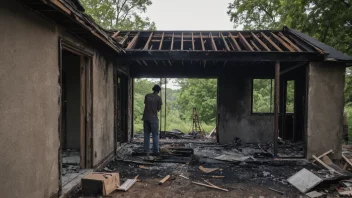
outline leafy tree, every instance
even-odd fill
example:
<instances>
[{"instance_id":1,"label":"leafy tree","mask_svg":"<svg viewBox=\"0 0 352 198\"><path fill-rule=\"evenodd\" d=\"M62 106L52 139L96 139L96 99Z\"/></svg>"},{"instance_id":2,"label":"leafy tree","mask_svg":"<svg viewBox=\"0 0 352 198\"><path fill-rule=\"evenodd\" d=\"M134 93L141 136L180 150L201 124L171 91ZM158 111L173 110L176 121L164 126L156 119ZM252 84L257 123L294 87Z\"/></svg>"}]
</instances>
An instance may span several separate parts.
<instances>
[{"instance_id":1,"label":"leafy tree","mask_svg":"<svg viewBox=\"0 0 352 198\"><path fill-rule=\"evenodd\" d=\"M156 28L155 23L151 21L148 17L144 18L139 14L145 13L147 9L152 3L150 0L80 0L85 8L86 12L94 18L98 24L107 29L132 30L155 30Z\"/></svg>"}]
</instances>

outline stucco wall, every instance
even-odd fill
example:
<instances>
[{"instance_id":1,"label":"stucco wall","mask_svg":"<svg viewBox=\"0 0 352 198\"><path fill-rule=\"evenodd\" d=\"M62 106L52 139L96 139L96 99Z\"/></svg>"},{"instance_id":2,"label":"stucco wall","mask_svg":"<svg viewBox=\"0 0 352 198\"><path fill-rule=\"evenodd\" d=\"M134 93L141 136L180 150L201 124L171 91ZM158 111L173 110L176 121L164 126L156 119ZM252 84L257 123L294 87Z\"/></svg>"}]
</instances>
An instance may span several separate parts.
<instances>
[{"instance_id":1,"label":"stucco wall","mask_svg":"<svg viewBox=\"0 0 352 198\"><path fill-rule=\"evenodd\" d=\"M100 55L101 54L96 53L93 63L93 138L93 153L93 165L97 164L113 151L114 147L114 103L113 74L113 66L114 62L108 60Z\"/></svg>"},{"instance_id":2,"label":"stucco wall","mask_svg":"<svg viewBox=\"0 0 352 198\"><path fill-rule=\"evenodd\" d=\"M58 160L59 140L58 129L59 107L58 102L60 90L58 82L59 73L58 68L58 37L55 26L50 22L29 11L14 1L5 0L0 7L0 119L0 176L1 180L0 191L0 197L37 198L48 198L58 192Z\"/></svg>"},{"instance_id":3,"label":"stucco wall","mask_svg":"<svg viewBox=\"0 0 352 198\"><path fill-rule=\"evenodd\" d=\"M260 142L271 142L273 139L273 128L274 118L273 114L268 115L252 114L251 111L251 103L252 81L253 77L236 75L235 74L229 75L225 75L219 78L219 111L220 115L219 126L219 143L228 143L233 141L237 138L240 138L242 142L249 142L253 143Z\"/></svg>"},{"instance_id":4,"label":"stucco wall","mask_svg":"<svg viewBox=\"0 0 352 198\"><path fill-rule=\"evenodd\" d=\"M319 155L333 148L334 154L333 158L337 159L341 158L341 139L343 128L344 93L344 83L345 67L336 63L324 63L314 62L309 65L309 79L308 102L307 136L307 158L312 158L312 155Z\"/></svg>"}]
</instances>

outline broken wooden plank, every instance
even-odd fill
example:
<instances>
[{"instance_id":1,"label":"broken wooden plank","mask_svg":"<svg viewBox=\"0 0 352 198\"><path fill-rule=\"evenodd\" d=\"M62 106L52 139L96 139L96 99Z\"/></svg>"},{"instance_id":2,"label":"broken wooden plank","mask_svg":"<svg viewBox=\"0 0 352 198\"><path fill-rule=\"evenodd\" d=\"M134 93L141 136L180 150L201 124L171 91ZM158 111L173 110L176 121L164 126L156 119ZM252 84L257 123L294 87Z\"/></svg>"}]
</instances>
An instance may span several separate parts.
<instances>
[{"instance_id":1,"label":"broken wooden plank","mask_svg":"<svg viewBox=\"0 0 352 198\"><path fill-rule=\"evenodd\" d=\"M283 34L280 32L279 31L279 36L292 46L296 51L301 52L303 51L299 48L292 42Z\"/></svg>"},{"instance_id":2,"label":"broken wooden plank","mask_svg":"<svg viewBox=\"0 0 352 198\"><path fill-rule=\"evenodd\" d=\"M160 179L159 184L162 184L166 182L170 177L170 175L165 176L161 181Z\"/></svg>"},{"instance_id":3,"label":"broken wooden plank","mask_svg":"<svg viewBox=\"0 0 352 198\"><path fill-rule=\"evenodd\" d=\"M207 187L210 188L211 188L224 191L228 192L228 190L226 189L215 186L209 185L203 183L195 182L191 182L194 184Z\"/></svg>"},{"instance_id":4,"label":"broken wooden plank","mask_svg":"<svg viewBox=\"0 0 352 198\"><path fill-rule=\"evenodd\" d=\"M343 175L343 174L337 171L331 167L329 166L321 160L314 155L313 154L313 158L317 159L315 160L317 161L323 166L331 172L335 172L341 175ZM322 156L325 157L327 156Z\"/></svg>"},{"instance_id":5,"label":"broken wooden plank","mask_svg":"<svg viewBox=\"0 0 352 198\"><path fill-rule=\"evenodd\" d=\"M149 46L149 44L153 36L153 32L152 31L143 49L144 50L148 50Z\"/></svg>"},{"instance_id":6,"label":"broken wooden plank","mask_svg":"<svg viewBox=\"0 0 352 198\"><path fill-rule=\"evenodd\" d=\"M242 51L236 40L233 35L229 32L229 35L228 35L235 45L238 51Z\"/></svg>"},{"instance_id":7,"label":"broken wooden plank","mask_svg":"<svg viewBox=\"0 0 352 198\"><path fill-rule=\"evenodd\" d=\"M118 31L112 35L112 39L113 38L117 37L120 32L121 31Z\"/></svg>"},{"instance_id":8,"label":"broken wooden plank","mask_svg":"<svg viewBox=\"0 0 352 198\"><path fill-rule=\"evenodd\" d=\"M125 182L116 190L125 191L125 192L128 191L137 181L137 179L127 179L126 182Z\"/></svg>"},{"instance_id":9,"label":"broken wooden plank","mask_svg":"<svg viewBox=\"0 0 352 198\"><path fill-rule=\"evenodd\" d=\"M267 47L267 45L265 45L265 43L260 40L252 31L251 33L252 37L264 48L268 51L271 51L270 48Z\"/></svg>"},{"instance_id":10,"label":"broken wooden plank","mask_svg":"<svg viewBox=\"0 0 352 198\"><path fill-rule=\"evenodd\" d=\"M319 159L326 155L331 154L329 153L333 153L333 150L332 149L324 153L318 157ZM317 160L313 160L312 163L313 163Z\"/></svg>"},{"instance_id":11,"label":"broken wooden plank","mask_svg":"<svg viewBox=\"0 0 352 198\"><path fill-rule=\"evenodd\" d=\"M204 172L207 173L209 173L217 170L220 168L204 168L203 166L199 166L199 169Z\"/></svg>"},{"instance_id":12,"label":"broken wooden plank","mask_svg":"<svg viewBox=\"0 0 352 198\"><path fill-rule=\"evenodd\" d=\"M222 33L220 33L220 35L224 43L225 47L227 51L230 51L230 49Z\"/></svg>"},{"instance_id":13,"label":"broken wooden plank","mask_svg":"<svg viewBox=\"0 0 352 198\"><path fill-rule=\"evenodd\" d=\"M225 176L210 176L213 178L225 178Z\"/></svg>"},{"instance_id":14,"label":"broken wooden plank","mask_svg":"<svg viewBox=\"0 0 352 198\"><path fill-rule=\"evenodd\" d=\"M342 153L342 157L352 168L352 164L350 160L343 154Z\"/></svg>"},{"instance_id":15,"label":"broken wooden plank","mask_svg":"<svg viewBox=\"0 0 352 198\"><path fill-rule=\"evenodd\" d=\"M284 41L279 37L272 32L271 31L271 35L276 39L286 48L290 51L293 52L295 52L295 50Z\"/></svg>"},{"instance_id":16,"label":"broken wooden plank","mask_svg":"<svg viewBox=\"0 0 352 198\"><path fill-rule=\"evenodd\" d=\"M255 51L253 49L247 41L239 31L238 36L239 34L239 39L243 46L249 51Z\"/></svg>"},{"instance_id":17,"label":"broken wooden plank","mask_svg":"<svg viewBox=\"0 0 352 198\"><path fill-rule=\"evenodd\" d=\"M281 52L282 52L282 49L275 44L271 39L262 32L260 32L263 37L276 49Z\"/></svg>"}]
</instances>

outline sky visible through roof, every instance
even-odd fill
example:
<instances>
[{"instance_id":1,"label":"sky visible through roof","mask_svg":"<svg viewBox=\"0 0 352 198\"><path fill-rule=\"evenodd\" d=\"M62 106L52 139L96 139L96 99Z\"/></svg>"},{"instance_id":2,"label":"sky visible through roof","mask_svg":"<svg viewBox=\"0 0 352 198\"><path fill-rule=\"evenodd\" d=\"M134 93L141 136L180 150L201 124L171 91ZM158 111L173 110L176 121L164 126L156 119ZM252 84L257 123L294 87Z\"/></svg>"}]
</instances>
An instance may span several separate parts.
<instances>
[{"instance_id":1,"label":"sky visible through roof","mask_svg":"<svg viewBox=\"0 0 352 198\"><path fill-rule=\"evenodd\" d=\"M230 17L227 13L227 8L231 0L152 0L152 5L148 7L147 11L146 16L156 23L157 30L230 30L234 29L233 24L230 20Z\"/></svg>"},{"instance_id":2,"label":"sky visible through roof","mask_svg":"<svg viewBox=\"0 0 352 198\"><path fill-rule=\"evenodd\" d=\"M227 8L231 0L152 0L152 5L148 7L147 13L144 15L149 18L156 23L157 30L233 30L233 24L230 20L230 16L227 13ZM173 89L179 89L173 81L175 79L171 79L166 86Z\"/></svg>"}]
</instances>

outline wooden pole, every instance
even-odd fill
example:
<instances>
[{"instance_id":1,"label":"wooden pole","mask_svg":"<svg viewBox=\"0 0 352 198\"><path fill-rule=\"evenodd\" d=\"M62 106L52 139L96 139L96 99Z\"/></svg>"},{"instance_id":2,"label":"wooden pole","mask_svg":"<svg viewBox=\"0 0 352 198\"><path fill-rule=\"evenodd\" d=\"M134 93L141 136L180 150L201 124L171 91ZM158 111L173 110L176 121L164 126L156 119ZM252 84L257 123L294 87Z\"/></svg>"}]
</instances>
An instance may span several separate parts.
<instances>
[{"instance_id":1,"label":"wooden pole","mask_svg":"<svg viewBox=\"0 0 352 198\"><path fill-rule=\"evenodd\" d=\"M164 107L165 111L164 110L165 115L164 126L164 131L166 131L166 127L167 121L166 120L167 116L166 112L167 106L166 108L167 103L166 98L167 90L166 92L167 86L167 80L165 77L164 81L165 79L165 89L164 93L165 91L164 98L165 98L164 103L165 103Z\"/></svg>"},{"instance_id":2,"label":"wooden pole","mask_svg":"<svg viewBox=\"0 0 352 198\"><path fill-rule=\"evenodd\" d=\"M280 62L276 62L275 67L275 91L274 95L275 99L274 108L274 115L275 119L274 126L274 156L277 157L277 144L279 125L279 113L280 95Z\"/></svg>"}]
</instances>

